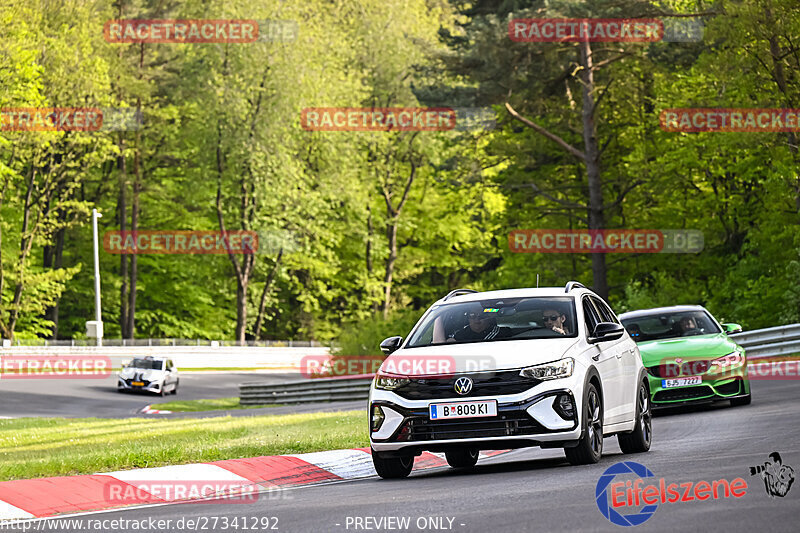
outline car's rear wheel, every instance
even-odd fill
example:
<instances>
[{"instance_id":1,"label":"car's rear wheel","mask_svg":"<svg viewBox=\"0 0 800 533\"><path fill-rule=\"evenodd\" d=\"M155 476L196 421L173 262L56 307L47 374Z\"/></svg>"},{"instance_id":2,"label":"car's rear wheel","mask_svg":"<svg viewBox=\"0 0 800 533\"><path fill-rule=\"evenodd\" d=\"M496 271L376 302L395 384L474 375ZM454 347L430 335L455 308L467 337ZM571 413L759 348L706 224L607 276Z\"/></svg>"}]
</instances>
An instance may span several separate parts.
<instances>
[{"instance_id":1,"label":"car's rear wheel","mask_svg":"<svg viewBox=\"0 0 800 533\"><path fill-rule=\"evenodd\" d=\"M477 462L479 457L479 451L476 449L457 449L445 452L446 459L449 465L454 468L466 468L474 466Z\"/></svg>"},{"instance_id":2,"label":"car's rear wheel","mask_svg":"<svg viewBox=\"0 0 800 533\"><path fill-rule=\"evenodd\" d=\"M746 396L729 400L731 405L733 407L743 406L751 404L752 398L750 393Z\"/></svg>"},{"instance_id":3,"label":"car's rear wheel","mask_svg":"<svg viewBox=\"0 0 800 533\"><path fill-rule=\"evenodd\" d=\"M393 479L404 478L408 476L413 468L414 456L388 457L372 449L371 453L375 470L380 477L386 479Z\"/></svg>"},{"instance_id":4,"label":"car's rear wheel","mask_svg":"<svg viewBox=\"0 0 800 533\"><path fill-rule=\"evenodd\" d=\"M564 448L567 460L574 465L580 465L597 463L602 456L603 444L603 408L599 393L592 383L587 385L583 405L583 431L577 446Z\"/></svg>"},{"instance_id":5,"label":"car's rear wheel","mask_svg":"<svg viewBox=\"0 0 800 533\"><path fill-rule=\"evenodd\" d=\"M644 380L639 385L637 392L636 425L632 432L618 435L618 442L622 452L627 454L634 453L640 453L649 451L652 437L652 417L649 388Z\"/></svg>"}]
</instances>

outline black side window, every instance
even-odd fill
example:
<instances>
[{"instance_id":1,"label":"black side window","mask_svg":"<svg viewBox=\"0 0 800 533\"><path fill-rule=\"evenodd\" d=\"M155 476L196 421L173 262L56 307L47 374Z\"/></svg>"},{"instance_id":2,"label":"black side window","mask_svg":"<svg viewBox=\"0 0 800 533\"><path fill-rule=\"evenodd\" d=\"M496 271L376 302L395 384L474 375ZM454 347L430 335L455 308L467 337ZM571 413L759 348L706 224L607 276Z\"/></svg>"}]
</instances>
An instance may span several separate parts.
<instances>
[{"instance_id":1,"label":"black side window","mask_svg":"<svg viewBox=\"0 0 800 533\"><path fill-rule=\"evenodd\" d=\"M602 321L599 314L592 303L589 297L584 298L582 302L586 326L588 335L592 335L594 331L597 324Z\"/></svg>"},{"instance_id":2,"label":"black side window","mask_svg":"<svg viewBox=\"0 0 800 533\"><path fill-rule=\"evenodd\" d=\"M601 314L602 318L604 322L610 322L614 323L619 324L619 321L606 303L598 298L592 298L594 304Z\"/></svg>"}]
</instances>

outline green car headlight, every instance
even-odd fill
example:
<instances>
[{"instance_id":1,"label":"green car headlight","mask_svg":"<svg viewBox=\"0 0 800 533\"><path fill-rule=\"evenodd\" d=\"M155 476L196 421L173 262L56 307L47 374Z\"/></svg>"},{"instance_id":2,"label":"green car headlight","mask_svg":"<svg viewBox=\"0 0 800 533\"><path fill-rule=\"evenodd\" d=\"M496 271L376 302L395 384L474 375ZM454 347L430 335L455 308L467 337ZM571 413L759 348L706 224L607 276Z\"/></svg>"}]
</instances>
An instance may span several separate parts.
<instances>
[{"instance_id":1,"label":"green car headlight","mask_svg":"<svg viewBox=\"0 0 800 533\"><path fill-rule=\"evenodd\" d=\"M730 371L738 368L745 364L745 358L742 352L736 351L711 361L711 366L709 371L714 373Z\"/></svg>"}]
</instances>

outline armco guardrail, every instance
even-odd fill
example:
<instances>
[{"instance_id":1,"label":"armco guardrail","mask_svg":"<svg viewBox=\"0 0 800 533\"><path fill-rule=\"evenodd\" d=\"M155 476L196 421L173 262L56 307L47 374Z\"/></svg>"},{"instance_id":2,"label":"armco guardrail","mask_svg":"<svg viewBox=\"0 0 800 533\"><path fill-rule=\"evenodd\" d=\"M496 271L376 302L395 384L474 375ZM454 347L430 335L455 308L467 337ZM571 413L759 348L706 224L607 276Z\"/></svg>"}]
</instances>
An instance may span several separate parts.
<instances>
[{"instance_id":1,"label":"armco guardrail","mask_svg":"<svg viewBox=\"0 0 800 533\"><path fill-rule=\"evenodd\" d=\"M268 384L253 382L240 384L240 405L286 404L295 403L364 400L368 398L372 376L363 375L346 378L320 378L274 384Z\"/></svg>"},{"instance_id":2,"label":"armco guardrail","mask_svg":"<svg viewBox=\"0 0 800 533\"><path fill-rule=\"evenodd\" d=\"M732 335L732 339L745 348L747 357L753 360L800 353L800 323L749 331Z\"/></svg>"}]
</instances>

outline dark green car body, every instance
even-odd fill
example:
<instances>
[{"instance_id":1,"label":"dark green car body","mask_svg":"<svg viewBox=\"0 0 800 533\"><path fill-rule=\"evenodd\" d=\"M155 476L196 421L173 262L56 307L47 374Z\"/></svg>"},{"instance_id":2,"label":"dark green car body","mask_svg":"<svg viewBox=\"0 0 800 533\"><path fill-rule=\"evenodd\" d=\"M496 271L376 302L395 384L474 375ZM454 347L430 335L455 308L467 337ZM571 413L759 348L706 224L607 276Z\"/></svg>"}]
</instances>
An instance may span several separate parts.
<instances>
[{"instance_id":1,"label":"dark green car body","mask_svg":"<svg viewBox=\"0 0 800 533\"><path fill-rule=\"evenodd\" d=\"M737 324L721 325L701 306L678 306L644 310L621 314L619 318L637 344L645 367L647 371L653 407L665 407L722 400L731 400L732 405L750 404L751 394L744 349L728 336L728 331L742 331ZM687 316L696 321L695 326L703 325L681 334L677 323Z\"/></svg>"}]
</instances>

